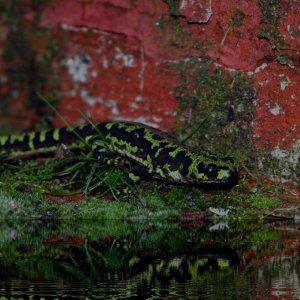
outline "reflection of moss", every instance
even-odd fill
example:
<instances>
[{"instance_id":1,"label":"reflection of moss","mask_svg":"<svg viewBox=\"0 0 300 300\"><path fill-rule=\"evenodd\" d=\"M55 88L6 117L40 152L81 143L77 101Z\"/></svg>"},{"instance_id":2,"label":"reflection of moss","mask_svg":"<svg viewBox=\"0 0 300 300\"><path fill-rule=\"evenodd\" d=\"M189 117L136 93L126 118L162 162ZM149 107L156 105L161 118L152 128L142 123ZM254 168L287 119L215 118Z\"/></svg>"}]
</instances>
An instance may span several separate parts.
<instances>
[{"instance_id":1,"label":"reflection of moss","mask_svg":"<svg viewBox=\"0 0 300 300\"><path fill-rule=\"evenodd\" d=\"M262 11L262 17L263 21L261 25L261 31L259 35L260 38L262 38L266 39L271 43L272 49L276 49L281 46L286 46L286 42L284 41L282 36L280 34L279 30L280 12L281 8L280 4L280 0L260 0L259 3L260 6Z\"/></svg>"},{"instance_id":2,"label":"reflection of moss","mask_svg":"<svg viewBox=\"0 0 300 300\"><path fill-rule=\"evenodd\" d=\"M3 59L5 64L5 73L8 78L8 83L4 83L9 86L9 94L6 96L2 96L1 107L1 111L10 114L10 104L16 92L25 94L24 101L27 108L34 110L37 114L45 104L37 97L39 93L48 96L48 98L56 98L58 83L55 75L49 71L51 61L58 51L57 45L53 38L52 33L47 29L41 26L40 22L43 11L53 0L41 1L31 0L27 6L20 0L14 1L5 1L0 4L0 17L4 22L8 29L7 36L4 45ZM33 13L33 20L31 23L25 20L25 15L28 11L28 5Z\"/></svg>"}]
</instances>

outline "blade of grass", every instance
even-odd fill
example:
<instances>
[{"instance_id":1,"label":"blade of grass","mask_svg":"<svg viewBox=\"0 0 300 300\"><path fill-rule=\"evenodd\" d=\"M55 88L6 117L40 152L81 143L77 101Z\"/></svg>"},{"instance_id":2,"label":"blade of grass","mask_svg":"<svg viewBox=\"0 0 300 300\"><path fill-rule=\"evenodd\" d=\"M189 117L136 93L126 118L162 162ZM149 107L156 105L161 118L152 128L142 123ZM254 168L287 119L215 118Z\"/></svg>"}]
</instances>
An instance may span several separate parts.
<instances>
[{"instance_id":1,"label":"blade of grass","mask_svg":"<svg viewBox=\"0 0 300 300\"><path fill-rule=\"evenodd\" d=\"M90 145L86 142L85 138L80 135L76 130L74 127L70 126L70 125L66 120L57 110L46 98L39 94L38 93L38 97L48 105L59 117L65 124L66 126L70 128L72 132L76 135L81 142L83 142L83 144L89 148L90 148Z\"/></svg>"},{"instance_id":2,"label":"blade of grass","mask_svg":"<svg viewBox=\"0 0 300 300\"><path fill-rule=\"evenodd\" d=\"M103 134L99 128L99 126L98 126L91 121L84 113L79 110L80 115L93 127L93 129L97 132L101 139L103 141L106 148L109 152L112 152L110 147L109 147L107 142L106 139L105 135Z\"/></svg>"},{"instance_id":3,"label":"blade of grass","mask_svg":"<svg viewBox=\"0 0 300 300\"><path fill-rule=\"evenodd\" d=\"M91 183L95 173L97 166L97 164L95 163L93 163L92 167L89 174L88 175L85 187L84 192L85 197L87 197L89 191L89 187Z\"/></svg>"},{"instance_id":4,"label":"blade of grass","mask_svg":"<svg viewBox=\"0 0 300 300\"><path fill-rule=\"evenodd\" d=\"M195 135L200 129L203 125L208 119L208 117L207 117L201 122L200 123L196 128L193 129L193 130L189 135L180 141L179 142L180 144L184 144L184 143Z\"/></svg>"},{"instance_id":5,"label":"blade of grass","mask_svg":"<svg viewBox=\"0 0 300 300\"><path fill-rule=\"evenodd\" d=\"M87 261L92 271L92 274L95 275L96 273L96 269L92 258L89 251L87 241L86 239L85 242L84 247L87 259Z\"/></svg>"}]
</instances>

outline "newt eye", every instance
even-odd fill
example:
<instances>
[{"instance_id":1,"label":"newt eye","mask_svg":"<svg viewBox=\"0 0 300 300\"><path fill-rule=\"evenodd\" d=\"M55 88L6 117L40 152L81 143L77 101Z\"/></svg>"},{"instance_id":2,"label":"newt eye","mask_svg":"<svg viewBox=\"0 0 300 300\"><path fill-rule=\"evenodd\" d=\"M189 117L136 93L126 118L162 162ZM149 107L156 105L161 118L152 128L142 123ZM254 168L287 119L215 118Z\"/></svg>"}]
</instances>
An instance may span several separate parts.
<instances>
[{"instance_id":1,"label":"newt eye","mask_svg":"<svg viewBox=\"0 0 300 300\"><path fill-rule=\"evenodd\" d=\"M210 165L209 164L206 170L207 176L211 179L216 178L218 174L218 172L216 168L214 167L216 166Z\"/></svg>"}]
</instances>

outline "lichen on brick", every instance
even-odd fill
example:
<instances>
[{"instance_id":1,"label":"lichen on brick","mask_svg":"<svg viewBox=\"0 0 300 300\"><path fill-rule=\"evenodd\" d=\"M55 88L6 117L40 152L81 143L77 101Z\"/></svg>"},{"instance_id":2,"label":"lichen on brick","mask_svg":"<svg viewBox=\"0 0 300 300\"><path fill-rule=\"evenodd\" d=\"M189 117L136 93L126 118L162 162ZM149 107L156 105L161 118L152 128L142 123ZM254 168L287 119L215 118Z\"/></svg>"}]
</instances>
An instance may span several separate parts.
<instances>
[{"instance_id":1,"label":"lichen on brick","mask_svg":"<svg viewBox=\"0 0 300 300\"><path fill-rule=\"evenodd\" d=\"M264 174L269 176L273 179L282 182L280 183L292 182L296 186L300 187L300 139L294 141L292 149L281 149L280 146L276 146L270 153L270 156L266 155L262 151L258 157L261 166L261 170Z\"/></svg>"}]
</instances>

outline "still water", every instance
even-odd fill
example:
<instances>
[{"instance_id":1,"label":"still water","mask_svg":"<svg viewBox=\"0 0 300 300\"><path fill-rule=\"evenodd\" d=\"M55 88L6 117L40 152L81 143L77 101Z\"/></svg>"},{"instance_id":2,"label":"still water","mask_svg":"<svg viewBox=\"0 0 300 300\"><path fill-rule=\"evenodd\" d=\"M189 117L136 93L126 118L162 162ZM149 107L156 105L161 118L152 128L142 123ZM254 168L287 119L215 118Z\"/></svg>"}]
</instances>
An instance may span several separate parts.
<instances>
[{"instance_id":1,"label":"still water","mask_svg":"<svg viewBox=\"0 0 300 300\"><path fill-rule=\"evenodd\" d=\"M13 222L0 223L0 299L169 299L300 299L299 226L295 223L268 223L250 222L211 224L205 224L201 222L164 222L157 221L137 222L88 220L71 223L63 220L57 223L23 221L19 223Z\"/></svg>"}]
</instances>

